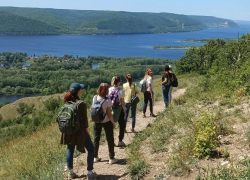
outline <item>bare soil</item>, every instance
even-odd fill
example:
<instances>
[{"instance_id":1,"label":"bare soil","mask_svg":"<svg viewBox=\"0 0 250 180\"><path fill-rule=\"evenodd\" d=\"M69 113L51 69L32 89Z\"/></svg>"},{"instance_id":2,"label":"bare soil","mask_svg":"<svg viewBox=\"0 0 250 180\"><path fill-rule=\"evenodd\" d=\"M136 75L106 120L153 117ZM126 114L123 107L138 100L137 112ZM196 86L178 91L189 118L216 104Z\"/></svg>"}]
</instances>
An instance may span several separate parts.
<instances>
[{"instance_id":1,"label":"bare soil","mask_svg":"<svg viewBox=\"0 0 250 180\"><path fill-rule=\"evenodd\" d=\"M117 164L108 165L108 160L109 160L107 143L106 142L100 145L99 152L99 156L102 160L100 161L102 162L94 163L94 170L98 175L97 180L126 180L130 179L126 169L127 161L127 150L125 146L125 148L115 147L115 158L119 160ZM78 175L80 177L75 179L86 179L87 170L86 169L86 154L82 154L74 159L74 170ZM146 113L146 118L141 117L143 116L142 112L137 112L136 117L136 125L135 129L137 132L142 131L151 123L157 118L149 117L149 109ZM131 122L128 118L127 129L127 133L125 133L124 141L126 145L130 144L133 140L135 135L136 134L131 132ZM158 166L158 163L162 163L158 157L155 157L153 162L150 166L150 173L143 178L146 179L153 179L154 173ZM164 111L164 105L163 101L159 101L154 104L153 108L155 114ZM173 98L176 98L185 93L185 89L178 89L172 93ZM116 128L115 135L115 142L117 145L118 139L118 133Z\"/></svg>"}]
</instances>

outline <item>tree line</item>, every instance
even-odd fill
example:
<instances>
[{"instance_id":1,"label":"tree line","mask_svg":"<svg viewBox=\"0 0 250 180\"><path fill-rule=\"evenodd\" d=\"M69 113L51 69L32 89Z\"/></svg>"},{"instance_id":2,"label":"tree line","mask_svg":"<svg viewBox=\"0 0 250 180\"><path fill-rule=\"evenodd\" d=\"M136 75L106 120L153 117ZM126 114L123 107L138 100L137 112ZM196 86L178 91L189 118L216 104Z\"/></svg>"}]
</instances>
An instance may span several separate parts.
<instances>
[{"instance_id":1,"label":"tree line","mask_svg":"<svg viewBox=\"0 0 250 180\"><path fill-rule=\"evenodd\" d=\"M100 82L106 82L110 84L111 78L116 75L121 77L125 82L124 76L128 73L132 73L134 79L138 80L142 78L147 68L152 68L157 75L164 69L164 65L173 63L171 60L150 58L135 58L130 57L124 58L100 57L74 57L70 55L65 55L62 57L50 57L45 55L40 57L33 57L29 58L26 53L5 53L0 54L2 66L0 68L0 94L50 94L61 93L65 91L72 82L81 82L90 87L91 88L97 88ZM26 70L22 70L22 66L25 61L30 63ZM92 69L92 64L98 64L101 66L96 69Z\"/></svg>"}]
</instances>

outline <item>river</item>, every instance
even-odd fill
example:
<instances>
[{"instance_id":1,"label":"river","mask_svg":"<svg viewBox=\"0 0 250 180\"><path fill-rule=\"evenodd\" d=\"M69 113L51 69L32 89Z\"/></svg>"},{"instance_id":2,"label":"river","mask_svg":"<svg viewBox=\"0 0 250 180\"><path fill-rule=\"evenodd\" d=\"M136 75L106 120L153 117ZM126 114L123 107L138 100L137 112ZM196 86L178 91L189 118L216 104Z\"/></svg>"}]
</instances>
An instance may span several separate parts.
<instances>
[{"instance_id":1,"label":"river","mask_svg":"<svg viewBox=\"0 0 250 180\"><path fill-rule=\"evenodd\" d=\"M250 33L250 22L237 22L240 28L213 28L199 31L189 32L168 33L156 34L137 34L115 35L93 35L75 36L71 35L35 36L0 36L0 52L25 52L30 56L38 56L46 54L52 56L62 56L66 54L82 57L93 56L120 57L149 57L166 59L177 60L182 56L183 56L186 51L185 49L153 49L153 46L161 45L166 46L183 46L196 45L200 46L205 43L191 42L182 42L183 40L192 39L203 39L226 38L238 38L245 34ZM24 96L0 96L0 103L7 100L13 102L23 97ZM94 65L93 69L99 66L98 65Z\"/></svg>"}]
</instances>

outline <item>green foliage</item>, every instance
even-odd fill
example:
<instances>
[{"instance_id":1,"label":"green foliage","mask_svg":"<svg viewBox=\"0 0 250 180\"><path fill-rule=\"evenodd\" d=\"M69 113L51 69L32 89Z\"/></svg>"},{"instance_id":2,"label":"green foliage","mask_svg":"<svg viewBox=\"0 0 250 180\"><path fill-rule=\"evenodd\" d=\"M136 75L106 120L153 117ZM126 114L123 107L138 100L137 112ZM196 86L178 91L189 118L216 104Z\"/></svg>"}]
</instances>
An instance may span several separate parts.
<instances>
[{"instance_id":1,"label":"green foliage","mask_svg":"<svg viewBox=\"0 0 250 180\"><path fill-rule=\"evenodd\" d=\"M57 110L60 106L62 104L62 100L58 98L59 99L57 99L51 98L53 99L49 99L44 102L45 108L49 111L55 112L55 110Z\"/></svg>"},{"instance_id":2,"label":"green foliage","mask_svg":"<svg viewBox=\"0 0 250 180\"><path fill-rule=\"evenodd\" d=\"M34 105L30 105L30 106L24 103L19 103L18 106L17 110L20 115L22 116L32 113L33 109L34 109Z\"/></svg>"},{"instance_id":3,"label":"green foliage","mask_svg":"<svg viewBox=\"0 0 250 180\"><path fill-rule=\"evenodd\" d=\"M89 92L91 88L97 88L102 81L110 84L111 78L115 75L120 76L124 81L126 81L124 76L128 73L132 74L134 81L141 79L144 75L147 68L151 68L155 73L157 75L162 71L165 64L168 63L175 64L171 61L166 59L144 58L137 57L135 58L130 57L124 58L95 57L91 56L87 58L83 57L78 57L78 59L66 54L62 57L48 57L46 56L36 57L26 71L21 70L16 67L10 67L6 65L6 67L0 69L0 93L7 94L52 94L65 92L72 82L83 82L88 89ZM6 53L0 53L0 57L10 65L12 61L23 62L27 61L26 54ZM96 69L91 69L91 64L100 64L100 67Z\"/></svg>"},{"instance_id":4,"label":"green foliage","mask_svg":"<svg viewBox=\"0 0 250 180\"><path fill-rule=\"evenodd\" d=\"M200 158L209 158L211 154L211 151L215 149L217 145L217 141L216 126L214 117L207 115L209 114L204 113L200 118L196 120L195 125L195 145L193 149L194 153L194 155Z\"/></svg>"},{"instance_id":5,"label":"green foliage","mask_svg":"<svg viewBox=\"0 0 250 180\"><path fill-rule=\"evenodd\" d=\"M128 166L128 170L131 180L139 180L142 176L143 178L143 175L147 173L147 166L145 161L141 160L140 160L136 162L135 162L132 164Z\"/></svg>"},{"instance_id":6,"label":"green foliage","mask_svg":"<svg viewBox=\"0 0 250 180\"><path fill-rule=\"evenodd\" d=\"M179 156L168 156L167 159L168 164L167 165L165 168L166 173L171 175L178 176L182 176L186 174L191 170Z\"/></svg>"},{"instance_id":7,"label":"green foliage","mask_svg":"<svg viewBox=\"0 0 250 180\"><path fill-rule=\"evenodd\" d=\"M227 21L229 27L237 27L237 24L230 20L213 17L199 16L191 16L168 13L122 12L110 11L100 11L78 10L48 9L38 8L0 7L0 13L1 29L0 34L5 35L29 35L52 34L98 34L145 33L160 33L169 32L190 31L199 30L212 27L223 27L225 21Z\"/></svg>"}]
</instances>

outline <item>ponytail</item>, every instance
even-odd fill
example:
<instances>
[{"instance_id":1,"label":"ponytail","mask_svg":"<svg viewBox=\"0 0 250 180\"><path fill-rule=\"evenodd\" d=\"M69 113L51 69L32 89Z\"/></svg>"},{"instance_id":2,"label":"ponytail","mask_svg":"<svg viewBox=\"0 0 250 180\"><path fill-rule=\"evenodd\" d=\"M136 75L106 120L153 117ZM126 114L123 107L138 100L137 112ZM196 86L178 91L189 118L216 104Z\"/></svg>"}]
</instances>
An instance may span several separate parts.
<instances>
[{"instance_id":1,"label":"ponytail","mask_svg":"<svg viewBox=\"0 0 250 180\"><path fill-rule=\"evenodd\" d=\"M132 83L132 78L131 74L127 74L126 77L125 77L128 82L130 87L131 87Z\"/></svg>"}]
</instances>

